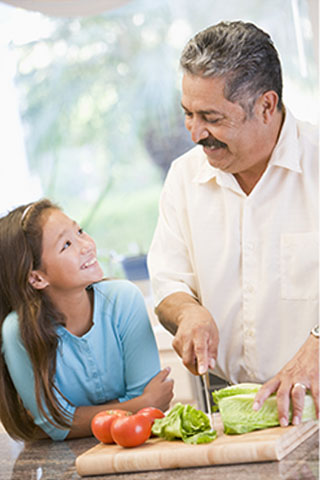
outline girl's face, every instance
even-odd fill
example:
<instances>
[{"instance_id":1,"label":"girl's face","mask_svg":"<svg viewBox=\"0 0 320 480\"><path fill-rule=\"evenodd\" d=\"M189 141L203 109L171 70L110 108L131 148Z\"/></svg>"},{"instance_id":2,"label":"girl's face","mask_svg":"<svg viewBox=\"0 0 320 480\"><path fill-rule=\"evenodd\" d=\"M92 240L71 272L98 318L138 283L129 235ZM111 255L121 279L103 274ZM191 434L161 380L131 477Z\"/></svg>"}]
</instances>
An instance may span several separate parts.
<instances>
[{"instance_id":1,"label":"girl's face","mask_svg":"<svg viewBox=\"0 0 320 480\"><path fill-rule=\"evenodd\" d=\"M51 209L43 224L43 229L41 267L37 270L35 275L31 276L30 282L37 288L43 288L47 287L51 292L60 292L68 290L76 290L84 288L94 282L100 281L103 277L103 272L96 258L96 246L94 240L78 226L79 225L58 209ZM43 283L38 283L40 278Z\"/></svg>"}]
</instances>

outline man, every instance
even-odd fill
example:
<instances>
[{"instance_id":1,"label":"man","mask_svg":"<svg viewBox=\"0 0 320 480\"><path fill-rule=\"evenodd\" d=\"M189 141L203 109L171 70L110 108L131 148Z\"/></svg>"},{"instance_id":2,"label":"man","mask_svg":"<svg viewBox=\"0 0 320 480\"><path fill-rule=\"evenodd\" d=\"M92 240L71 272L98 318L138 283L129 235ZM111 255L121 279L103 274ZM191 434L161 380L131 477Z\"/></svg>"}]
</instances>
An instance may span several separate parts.
<instances>
[{"instance_id":1,"label":"man","mask_svg":"<svg viewBox=\"0 0 320 480\"><path fill-rule=\"evenodd\" d=\"M209 367L220 377L230 382L258 382L264 384L256 397L254 408L258 410L269 395L276 391L280 424L285 427L289 422L289 405L292 400L293 411L292 424L300 424L305 392L309 388L319 413L318 313L317 172L317 130L294 119L282 102L282 76L278 54L269 36L252 24L240 22L222 23L202 31L187 43L181 57L182 79L182 104L185 114L185 124L197 146L172 163L162 192L159 219L149 254L148 263L156 305L156 311L162 324L175 335L173 346L191 372L202 375Z\"/></svg>"}]
</instances>

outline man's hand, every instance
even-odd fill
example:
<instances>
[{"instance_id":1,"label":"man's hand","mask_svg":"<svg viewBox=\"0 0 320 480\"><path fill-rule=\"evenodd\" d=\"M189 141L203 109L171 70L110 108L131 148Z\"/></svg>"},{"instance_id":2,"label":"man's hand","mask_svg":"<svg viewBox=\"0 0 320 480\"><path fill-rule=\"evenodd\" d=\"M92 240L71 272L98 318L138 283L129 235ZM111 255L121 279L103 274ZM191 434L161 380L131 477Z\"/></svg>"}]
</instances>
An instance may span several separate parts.
<instances>
[{"instance_id":1,"label":"man's hand","mask_svg":"<svg viewBox=\"0 0 320 480\"><path fill-rule=\"evenodd\" d=\"M258 410L264 402L272 393L277 392L278 415L281 426L287 426L289 422L289 415L290 399L292 403L292 424L297 426L301 421L305 394L307 389L310 390L316 409L317 418L319 418L319 340L313 336L311 335L292 359L282 368L278 374L263 385L255 397L254 409Z\"/></svg>"},{"instance_id":2,"label":"man's hand","mask_svg":"<svg viewBox=\"0 0 320 480\"><path fill-rule=\"evenodd\" d=\"M208 310L199 304L197 300L185 293L180 292L171 295L163 300L158 307L156 311L160 321L169 331L175 335L172 343L173 347L181 358L185 366L194 374L201 375L207 371L209 367L214 369L217 354L219 339L219 333L216 324Z\"/></svg>"},{"instance_id":3,"label":"man's hand","mask_svg":"<svg viewBox=\"0 0 320 480\"><path fill-rule=\"evenodd\" d=\"M181 358L185 366L194 374L203 375L209 368L214 368L217 354L219 339L219 335L217 327L210 313L203 307L199 305L189 306L189 310L184 312L184 316L180 323L176 334L172 343L173 347Z\"/></svg>"}]
</instances>

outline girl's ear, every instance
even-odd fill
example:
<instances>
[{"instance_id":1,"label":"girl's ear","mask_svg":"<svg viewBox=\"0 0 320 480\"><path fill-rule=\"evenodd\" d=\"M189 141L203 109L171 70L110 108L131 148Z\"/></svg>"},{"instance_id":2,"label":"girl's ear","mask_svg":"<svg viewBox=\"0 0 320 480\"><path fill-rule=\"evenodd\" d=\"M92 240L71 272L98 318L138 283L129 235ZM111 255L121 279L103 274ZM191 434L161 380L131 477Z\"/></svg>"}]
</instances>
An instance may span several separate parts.
<instances>
[{"instance_id":1,"label":"girl's ear","mask_svg":"<svg viewBox=\"0 0 320 480\"><path fill-rule=\"evenodd\" d=\"M41 290L42 289L46 288L49 284L49 283L45 278L39 271L35 270L34 270L30 273L28 281L31 284L33 288Z\"/></svg>"}]
</instances>

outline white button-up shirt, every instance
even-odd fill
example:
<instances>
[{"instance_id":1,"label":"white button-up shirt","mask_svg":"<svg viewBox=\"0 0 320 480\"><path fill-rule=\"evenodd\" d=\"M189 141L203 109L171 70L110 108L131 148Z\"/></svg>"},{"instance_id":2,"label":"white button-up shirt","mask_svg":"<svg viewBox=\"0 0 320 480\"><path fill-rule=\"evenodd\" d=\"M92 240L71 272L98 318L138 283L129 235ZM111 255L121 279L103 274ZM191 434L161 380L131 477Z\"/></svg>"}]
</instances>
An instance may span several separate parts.
<instances>
[{"instance_id":1,"label":"white button-up shirt","mask_svg":"<svg viewBox=\"0 0 320 480\"><path fill-rule=\"evenodd\" d=\"M248 196L244 193L233 175L210 166L201 146L197 146L172 163L161 195L159 219L148 257L148 265L156 305L173 292L185 292L197 298L211 313L221 334L215 374L233 383L248 381L265 382L274 375L291 359L307 338L311 329L318 321L318 172L317 129L297 120L287 111L281 133L266 170L256 186Z\"/></svg>"}]
</instances>

